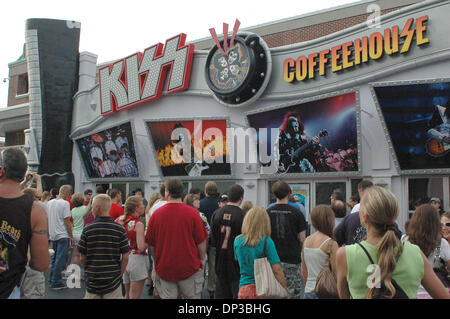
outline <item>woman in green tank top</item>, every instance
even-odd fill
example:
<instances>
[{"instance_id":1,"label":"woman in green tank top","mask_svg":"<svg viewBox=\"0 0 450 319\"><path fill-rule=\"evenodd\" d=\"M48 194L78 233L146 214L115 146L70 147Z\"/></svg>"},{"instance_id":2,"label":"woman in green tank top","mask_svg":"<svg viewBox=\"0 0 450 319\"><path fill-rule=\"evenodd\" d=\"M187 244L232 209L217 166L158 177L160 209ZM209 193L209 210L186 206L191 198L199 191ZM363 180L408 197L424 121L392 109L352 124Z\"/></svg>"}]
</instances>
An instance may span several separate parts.
<instances>
[{"instance_id":1,"label":"woman in green tank top","mask_svg":"<svg viewBox=\"0 0 450 319\"><path fill-rule=\"evenodd\" d=\"M356 244L339 248L336 258L338 291L341 299L353 298L358 299L366 298L372 299L375 287L379 287L380 282L383 282L388 290L387 298L392 298L397 292L393 284L393 279L409 298L416 298L418 288L421 283L433 298L450 298L449 294L436 275L428 261L418 246L409 243L401 244L394 232L394 223L398 215L398 203L391 191L379 186L373 186L366 190L361 201L360 213L361 225L367 229L367 239L359 244L363 246ZM369 254L375 265L371 262L367 254ZM378 268L379 272L374 271Z\"/></svg>"}]
</instances>

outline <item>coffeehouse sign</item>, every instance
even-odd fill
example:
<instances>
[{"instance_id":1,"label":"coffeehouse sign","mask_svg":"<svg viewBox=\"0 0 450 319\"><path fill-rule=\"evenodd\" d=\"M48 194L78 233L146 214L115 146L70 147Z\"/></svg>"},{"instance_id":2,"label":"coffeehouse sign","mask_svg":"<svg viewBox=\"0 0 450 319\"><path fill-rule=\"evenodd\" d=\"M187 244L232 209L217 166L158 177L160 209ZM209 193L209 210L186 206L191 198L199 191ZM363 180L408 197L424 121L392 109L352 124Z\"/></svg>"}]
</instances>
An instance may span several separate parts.
<instances>
[{"instance_id":1,"label":"coffeehouse sign","mask_svg":"<svg viewBox=\"0 0 450 319\"><path fill-rule=\"evenodd\" d=\"M300 82L309 79L314 79L317 75L325 77L327 68L331 68L331 72L335 73L347 69L369 62L371 60L380 60L384 55L393 56L398 53L404 54L410 51L413 45L421 46L430 42L426 35L428 16L426 15L415 19L413 18L408 19L402 29L397 26L385 29L383 33L379 32L374 32L370 36L366 36L317 52L312 53L307 56L303 55L297 58L285 58L283 65L283 78L285 82L291 83L296 81Z\"/></svg>"}]
</instances>

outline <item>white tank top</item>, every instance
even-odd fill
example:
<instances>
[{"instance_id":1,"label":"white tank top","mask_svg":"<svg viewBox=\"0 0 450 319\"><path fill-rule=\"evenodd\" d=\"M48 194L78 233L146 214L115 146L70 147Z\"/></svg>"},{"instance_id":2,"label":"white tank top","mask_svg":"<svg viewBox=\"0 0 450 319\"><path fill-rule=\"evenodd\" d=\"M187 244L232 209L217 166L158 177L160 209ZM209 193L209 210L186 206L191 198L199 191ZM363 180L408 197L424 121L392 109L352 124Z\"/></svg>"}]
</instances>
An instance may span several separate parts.
<instances>
[{"instance_id":1,"label":"white tank top","mask_svg":"<svg viewBox=\"0 0 450 319\"><path fill-rule=\"evenodd\" d=\"M316 279L319 273L325 264L328 258L328 254L327 254L320 248L332 238L327 238L329 239L324 240L321 245L317 248L310 248L304 247L304 260L307 270L308 275L307 280L305 287L305 293L312 292L314 291L316 283Z\"/></svg>"}]
</instances>

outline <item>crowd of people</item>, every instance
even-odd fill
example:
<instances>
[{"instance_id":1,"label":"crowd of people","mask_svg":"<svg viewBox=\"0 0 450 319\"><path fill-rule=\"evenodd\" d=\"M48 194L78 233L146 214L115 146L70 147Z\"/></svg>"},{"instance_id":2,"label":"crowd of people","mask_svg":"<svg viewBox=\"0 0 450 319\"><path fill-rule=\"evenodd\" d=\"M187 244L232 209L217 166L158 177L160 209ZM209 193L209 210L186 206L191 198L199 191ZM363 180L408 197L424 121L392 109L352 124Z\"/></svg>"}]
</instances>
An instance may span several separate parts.
<instances>
[{"instance_id":1,"label":"crowd of people","mask_svg":"<svg viewBox=\"0 0 450 319\"><path fill-rule=\"evenodd\" d=\"M323 295L318 282L325 268L329 267L332 283L328 298L422 298L436 298L449 299L450 242L450 212L440 212L435 202L418 205L402 233L396 223L399 212L397 200L391 191L364 179L358 186L358 196L351 196L348 204L341 190L332 191L329 205L316 205L309 215L313 231L310 235L304 206L293 198L289 184L281 180L274 183L271 190L277 200L266 208L244 200L245 192L242 186L235 184L229 187L226 194L220 194L215 181L206 182L204 189L192 189L185 195L182 181L175 178L166 180L157 193L149 195L148 202L140 188L124 200L121 190L109 189L106 193L101 187L74 194L71 185L62 185L58 191L43 191L39 175L27 173L27 163L24 153L15 147L1 151L0 163L0 298L39 298L45 295L45 271L49 268L49 288L55 290L67 289L65 278L72 274L70 266L74 264L84 271L75 274L86 286L85 299L140 299L146 284L154 299L200 299L206 287L209 299L258 299L254 260L266 257L276 280L285 290L288 299L320 299ZM373 265L376 276L366 271ZM28 185L32 178L36 185Z\"/></svg>"}]
</instances>

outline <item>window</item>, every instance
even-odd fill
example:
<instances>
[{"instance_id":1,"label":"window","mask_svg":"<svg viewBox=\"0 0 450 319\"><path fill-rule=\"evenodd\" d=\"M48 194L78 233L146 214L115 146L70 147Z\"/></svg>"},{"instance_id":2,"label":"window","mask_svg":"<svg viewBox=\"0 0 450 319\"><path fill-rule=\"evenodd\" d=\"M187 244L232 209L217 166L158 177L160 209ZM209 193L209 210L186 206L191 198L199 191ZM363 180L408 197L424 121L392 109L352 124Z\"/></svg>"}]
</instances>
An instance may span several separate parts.
<instances>
[{"instance_id":1,"label":"window","mask_svg":"<svg viewBox=\"0 0 450 319\"><path fill-rule=\"evenodd\" d=\"M437 197L443 200L443 178L408 178L408 196L409 210L414 211L416 207L424 203L428 203L431 197Z\"/></svg>"},{"instance_id":2,"label":"window","mask_svg":"<svg viewBox=\"0 0 450 319\"><path fill-rule=\"evenodd\" d=\"M13 132L6 132L5 141L5 146L11 146L20 145L24 145L25 143L25 135L23 131L17 131Z\"/></svg>"},{"instance_id":3,"label":"window","mask_svg":"<svg viewBox=\"0 0 450 319\"><path fill-rule=\"evenodd\" d=\"M317 182L316 185L316 206L320 204L324 204L328 205L331 203L330 198L330 197L334 190L338 190L339 189L343 194L345 199L347 198L346 189L346 182Z\"/></svg>"},{"instance_id":4,"label":"window","mask_svg":"<svg viewBox=\"0 0 450 319\"><path fill-rule=\"evenodd\" d=\"M16 95L22 95L28 93L28 74L26 73L18 76L17 92Z\"/></svg>"}]
</instances>

